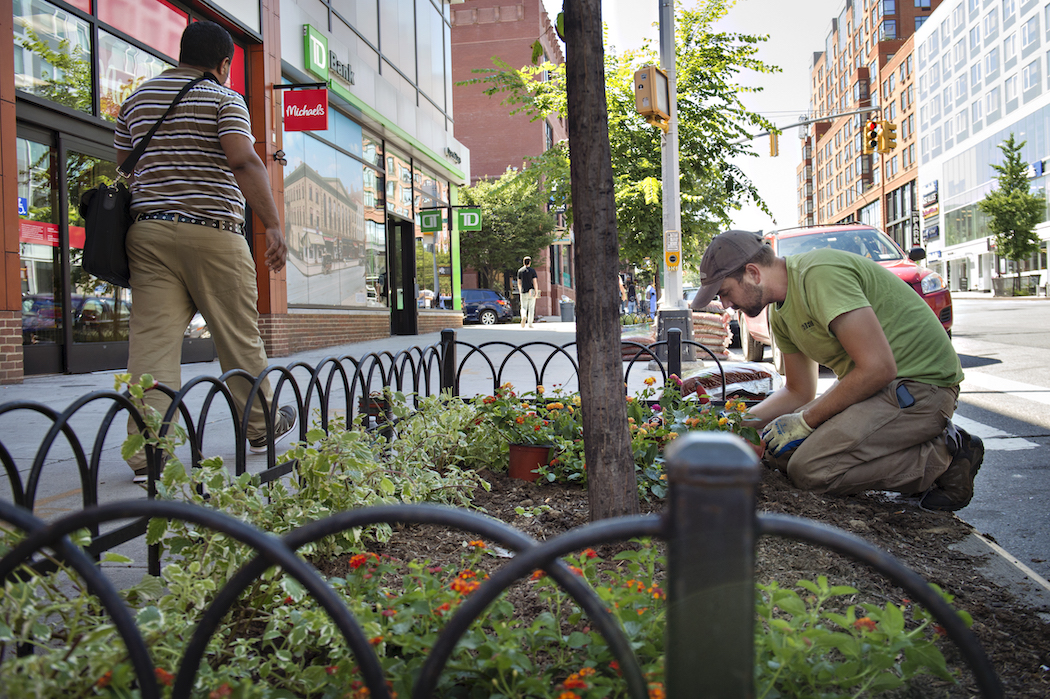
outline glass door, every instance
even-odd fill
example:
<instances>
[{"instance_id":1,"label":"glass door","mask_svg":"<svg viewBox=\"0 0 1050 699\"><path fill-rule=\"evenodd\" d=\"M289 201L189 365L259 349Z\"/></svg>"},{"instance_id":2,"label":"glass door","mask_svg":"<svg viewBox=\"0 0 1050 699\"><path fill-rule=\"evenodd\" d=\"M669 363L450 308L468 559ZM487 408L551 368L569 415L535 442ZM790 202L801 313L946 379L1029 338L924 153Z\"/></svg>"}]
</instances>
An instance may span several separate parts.
<instances>
[{"instance_id":1,"label":"glass door","mask_svg":"<svg viewBox=\"0 0 1050 699\"><path fill-rule=\"evenodd\" d=\"M388 216L388 243L391 322L391 333L395 335L418 335L418 319L417 300L419 296L419 289L416 279L415 250L415 236L413 223Z\"/></svg>"}]
</instances>

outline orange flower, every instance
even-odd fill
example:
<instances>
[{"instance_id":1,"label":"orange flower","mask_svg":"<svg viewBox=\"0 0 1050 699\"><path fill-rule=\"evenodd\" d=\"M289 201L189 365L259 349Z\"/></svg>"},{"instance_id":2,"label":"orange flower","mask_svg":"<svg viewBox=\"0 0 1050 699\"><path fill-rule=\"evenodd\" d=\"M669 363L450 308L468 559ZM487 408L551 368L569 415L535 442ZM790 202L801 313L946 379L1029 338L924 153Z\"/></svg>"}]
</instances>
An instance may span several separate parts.
<instances>
[{"instance_id":1,"label":"orange flower","mask_svg":"<svg viewBox=\"0 0 1050 699\"><path fill-rule=\"evenodd\" d=\"M656 382L654 377L648 377L644 380L644 384L647 386L653 386Z\"/></svg>"},{"instance_id":2,"label":"orange flower","mask_svg":"<svg viewBox=\"0 0 1050 699\"><path fill-rule=\"evenodd\" d=\"M479 540L475 540L468 542L468 545L477 549L485 549L486 545L483 541Z\"/></svg>"},{"instance_id":3,"label":"orange flower","mask_svg":"<svg viewBox=\"0 0 1050 699\"><path fill-rule=\"evenodd\" d=\"M565 679L563 684L566 689L587 689L588 685L578 674L574 674Z\"/></svg>"},{"instance_id":4,"label":"orange flower","mask_svg":"<svg viewBox=\"0 0 1050 699\"><path fill-rule=\"evenodd\" d=\"M658 683L653 686L649 688L649 699L666 699L666 694L661 684Z\"/></svg>"},{"instance_id":5,"label":"orange flower","mask_svg":"<svg viewBox=\"0 0 1050 699\"><path fill-rule=\"evenodd\" d=\"M877 631L877 625L870 617L863 617L856 620L852 625L858 630L872 632Z\"/></svg>"},{"instance_id":6,"label":"orange flower","mask_svg":"<svg viewBox=\"0 0 1050 699\"><path fill-rule=\"evenodd\" d=\"M515 418L515 422L520 425L525 423L525 419L523 416L519 416Z\"/></svg>"},{"instance_id":7,"label":"orange flower","mask_svg":"<svg viewBox=\"0 0 1050 699\"><path fill-rule=\"evenodd\" d=\"M487 405L496 402L497 399L493 396L486 396L483 401L483 404Z\"/></svg>"},{"instance_id":8,"label":"orange flower","mask_svg":"<svg viewBox=\"0 0 1050 699\"><path fill-rule=\"evenodd\" d=\"M569 570L578 576L583 577L584 575L583 571L579 568L571 565L568 566Z\"/></svg>"},{"instance_id":9,"label":"orange flower","mask_svg":"<svg viewBox=\"0 0 1050 699\"><path fill-rule=\"evenodd\" d=\"M232 695L232 689L227 683L223 683L220 687L209 693L209 699L223 699L224 697L228 697ZM333 673L335 669L333 665L330 669L329 675Z\"/></svg>"},{"instance_id":10,"label":"orange flower","mask_svg":"<svg viewBox=\"0 0 1050 699\"><path fill-rule=\"evenodd\" d=\"M97 688L101 688L100 689L108 687L112 679L112 671L107 671L97 680L95 684Z\"/></svg>"},{"instance_id":11,"label":"orange flower","mask_svg":"<svg viewBox=\"0 0 1050 699\"><path fill-rule=\"evenodd\" d=\"M530 580L538 580L546 576L545 571L537 569L530 577Z\"/></svg>"},{"instance_id":12,"label":"orange flower","mask_svg":"<svg viewBox=\"0 0 1050 699\"><path fill-rule=\"evenodd\" d=\"M381 636L376 636L370 639L369 643L375 646L376 646L380 645L383 641L383 637L380 635Z\"/></svg>"},{"instance_id":13,"label":"orange flower","mask_svg":"<svg viewBox=\"0 0 1050 699\"><path fill-rule=\"evenodd\" d=\"M591 559L598 557L598 554L591 548L583 550L583 554L586 558Z\"/></svg>"},{"instance_id":14,"label":"orange flower","mask_svg":"<svg viewBox=\"0 0 1050 699\"><path fill-rule=\"evenodd\" d=\"M596 670L592 667L586 667L579 670L577 674L581 677L591 676L596 674Z\"/></svg>"},{"instance_id":15,"label":"orange flower","mask_svg":"<svg viewBox=\"0 0 1050 699\"><path fill-rule=\"evenodd\" d=\"M570 691L566 691L559 694L558 699L579 699L579 696L575 693Z\"/></svg>"},{"instance_id":16,"label":"orange flower","mask_svg":"<svg viewBox=\"0 0 1050 699\"><path fill-rule=\"evenodd\" d=\"M155 668L155 674L157 681L166 686L171 686L174 680L174 675L161 668Z\"/></svg>"},{"instance_id":17,"label":"orange flower","mask_svg":"<svg viewBox=\"0 0 1050 699\"><path fill-rule=\"evenodd\" d=\"M450 583L450 589L464 596L469 594L476 590L481 585L477 581L469 580L459 577L458 577Z\"/></svg>"}]
</instances>

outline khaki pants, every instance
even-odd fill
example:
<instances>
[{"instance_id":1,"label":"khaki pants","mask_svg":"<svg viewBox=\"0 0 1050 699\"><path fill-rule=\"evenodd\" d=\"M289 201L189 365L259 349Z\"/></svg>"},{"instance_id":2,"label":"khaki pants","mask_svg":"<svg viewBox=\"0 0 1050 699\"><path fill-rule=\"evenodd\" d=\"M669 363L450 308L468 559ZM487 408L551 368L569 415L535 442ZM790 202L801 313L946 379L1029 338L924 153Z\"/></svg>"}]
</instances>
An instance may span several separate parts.
<instances>
[{"instance_id":1,"label":"khaki pants","mask_svg":"<svg viewBox=\"0 0 1050 699\"><path fill-rule=\"evenodd\" d=\"M181 349L185 330L195 312L200 311L213 338L223 372L239 368L256 377L266 369L268 360L258 328L257 289L254 264L246 239L238 234L189 223L148 220L134 223L129 231L126 244L131 274L132 298L128 369L134 382L145 372L177 391L181 386ZM247 434L248 440L264 436L266 431L262 401L253 402ZM228 383L241 415L252 385L248 380L235 378ZM158 391L146 391L145 402L163 414L171 404L169 398ZM268 382L260 389L269 406L273 393ZM144 452L140 452L130 464L135 468L145 464ZM129 434L137 431L133 421L129 419ZM219 410L221 401L212 405Z\"/></svg>"},{"instance_id":2,"label":"khaki pants","mask_svg":"<svg viewBox=\"0 0 1050 699\"><path fill-rule=\"evenodd\" d=\"M525 326L527 322L530 327L534 324L535 308L537 291L533 289L521 295L521 325Z\"/></svg>"},{"instance_id":3,"label":"khaki pants","mask_svg":"<svg viewBox=\"0 0 1050 699\"><path fill-rule=\"evenodd\" d=\"M778 458L767 455L767 464L786 472L794 484L803 489L832 494L851 494L867 490L885 490L912 494L924 492L948 467L952 458L944 438L944 431L954 411L958 394L958 386L945 388L898 378L870 398L852 406L821 425L793 452ZM902 409L898 405L895 390L903 382L915 400L914 406Z\"/></svg>"}]
</instances>

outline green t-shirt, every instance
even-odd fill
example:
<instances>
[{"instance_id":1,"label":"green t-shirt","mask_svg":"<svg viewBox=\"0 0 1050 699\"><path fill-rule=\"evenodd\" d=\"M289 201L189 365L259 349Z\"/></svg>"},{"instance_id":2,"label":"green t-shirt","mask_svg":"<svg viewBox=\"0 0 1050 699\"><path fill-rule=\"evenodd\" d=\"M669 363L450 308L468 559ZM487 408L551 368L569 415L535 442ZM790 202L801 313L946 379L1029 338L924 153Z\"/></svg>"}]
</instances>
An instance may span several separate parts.
<instances>
[{"instance_id":1,"label":"green t-shirt","mask_svg":"<svg viewBox=\"0 0 1050 699\"><path fill-rule=\"evenodd\" d=\"M777 342L784 353L801 352L818 363L831 368L840 379L854 368L854 362L829 329L831 321L846 312L870 306L880 322L896 361L898 377L944 387L958 385L964 378L960 362L942 325L925 301L905 282L875 262L857 255L832 249L822 249L787 257L788 289L784 303L770 308L769 321Z\"/></svg>"}]
</instances>

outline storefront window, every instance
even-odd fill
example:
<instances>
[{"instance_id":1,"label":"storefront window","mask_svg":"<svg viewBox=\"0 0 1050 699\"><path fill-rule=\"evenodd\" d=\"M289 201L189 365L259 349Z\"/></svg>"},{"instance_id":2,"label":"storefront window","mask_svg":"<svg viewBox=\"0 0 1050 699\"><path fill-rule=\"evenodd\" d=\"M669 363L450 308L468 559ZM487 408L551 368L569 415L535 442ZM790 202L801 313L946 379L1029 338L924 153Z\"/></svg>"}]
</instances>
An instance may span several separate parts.
<instances>
[{"instance_id":1,"label":"storefront window","mask_svg":"<svg viewBox=\"0 0 1050 699\"><path fill-rule=\"evenodd\" d=\"M90 63L91 45L89 24L56 6L42 0L13 0L15 84L16 88L76 110L92 113L91 67Z\"/></svg>"},{"instance_id":2,"label":"storefront window","mask_svg":"<svg viewBox=\"0 0 1050 699\"><path fill-rule=\"evenodd\" d=\"M101 116L114 122L118 115L120 106L129 95L145 81L174 66L104 31L99 31L98 67L100 94L100 106Z\"/></svg>"},{"instance_id":3,"label":"storefront window","mask_svg":"<svg viewBox=\"0 0 1050 699\"><path fill-rule=\"evenodd\" d=\"M59 342L61 335L62 308L59 282L58 229L52 185L53 152L50 146L18 137L17 145L19 231L19 245L21 265L22 317L23 344L49 344Z\"/></svg>"},{"instance_id":4,"label":"storefront window","mask_svg":"<svg viewBox=\"0 0 1050 699\"><path fill-rule=\"evenodd\" d=\"M442 210L442 225L440 231L423 233L417 217L416 228L417 249L416 254L416 276L420 288L418 306L426 308L451 308L452 287L451 266L451 242L448 227L449 209ZM420 212L437 207L447 207L449 203L449 184L424 169L416 168L413 175L416 212Z\"/></svg>"},{"instance_id":5,"label":"storefront window","mask_svg":"<svg viewBox=\"0 0 1050 699\"><path fill-rule=\"evenodd\" d=\"M359 126L342 115L333 115L328 131L316 134L345 143L345 149L335 147L306 132L284 133L283 146L288 163L285 167L285 233L289 250L287 279L289 305L303 307L381 306L386 302L379 276L385 271L385 220L382 176L356 157L362 153L362 134Z\"/></svg>"},{"instance_id":6,"label":"storefront window","mask_svg":"<svg viewBox=\"0 0 1050 699\"><path fill-rule=\"evenodd\" d=\"M160 52L172 58L178 58L181 36L189 22L189 14L162 0L96 0L96 11L99 19L130 36L144 40L148 40L150 45Z\"/></svg>"}]
</instances>

